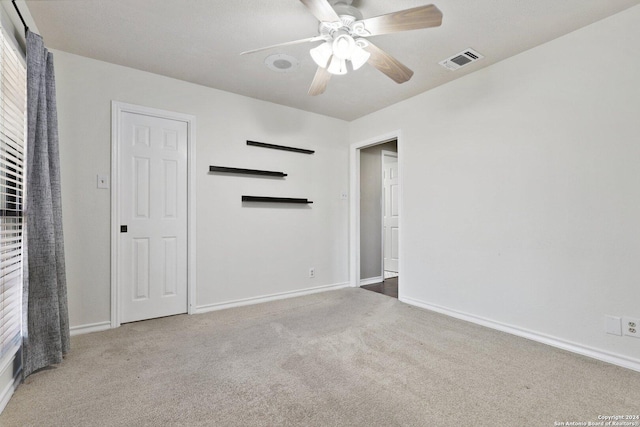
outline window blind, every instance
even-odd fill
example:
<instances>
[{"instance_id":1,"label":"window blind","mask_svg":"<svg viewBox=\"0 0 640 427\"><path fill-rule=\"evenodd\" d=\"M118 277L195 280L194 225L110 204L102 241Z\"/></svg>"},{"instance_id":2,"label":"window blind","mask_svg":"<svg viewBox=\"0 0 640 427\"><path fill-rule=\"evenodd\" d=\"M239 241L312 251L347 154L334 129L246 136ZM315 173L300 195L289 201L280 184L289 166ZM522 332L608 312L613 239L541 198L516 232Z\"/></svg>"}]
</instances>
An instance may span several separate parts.
<instances>
[{"instance_id":1,"label":"window blind","mask_svg":"<svg viewBox=\"0 0 640 427\"><path fill-rule=\"evenodd\" d=\"M13 356L21 342L22 292L23 205L24 187L23 181L24 169L25 124L26 106L26 69L22 61L2 31L0 31L0 362L7 356Z\"/></svg>"}]
</instances>

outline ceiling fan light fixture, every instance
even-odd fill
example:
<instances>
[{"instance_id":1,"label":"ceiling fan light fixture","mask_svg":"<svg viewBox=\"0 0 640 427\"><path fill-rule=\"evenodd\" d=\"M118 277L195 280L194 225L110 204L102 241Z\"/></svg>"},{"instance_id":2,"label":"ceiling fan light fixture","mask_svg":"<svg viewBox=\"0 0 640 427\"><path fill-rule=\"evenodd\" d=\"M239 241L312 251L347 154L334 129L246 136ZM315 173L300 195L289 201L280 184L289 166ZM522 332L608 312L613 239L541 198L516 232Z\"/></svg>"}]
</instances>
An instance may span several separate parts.
<instances>
[{"instance_id":1,"label":"ceiling fan light fixture","mask_svg":"<svg viewBox=\"0 0 640 427\"><path fill-rule=\"evenodd\" d=\"M351 56L351 61L353 70L357 70L363 66L370 59L371 54L360 47L356 45Z\"/></svg>"},{"instance_id":2,"label":"ceiling fan light fixture","mask_svg":"<svg viewBox=\"0 0 640 427\"><path fill-rule=\"evenodd\" d=\"M341 34L334 39L333 44L333 52L334 56L344 60L350 59L355 47L355 42L353 38L349 35L345 34Z\"/></svg>"},{"instance_id":3,"label":"ceiling fan light fixture","mask_svg":"<svg viewBox=\"0 0 640 427\"><path fill-rule=\"evenodd\" d=\"M411 79L413 71L384 51L365 39L365 37L440 26L442 22L442 13L434 4L419 6L369 18L364 20L359 10L351 5L354 0L300 0L319 22L317 36L278 44L259 49L242 52L241 55L257 52L281 46L287 46L307 42L326 41L310 50L310 55L318 67L308 94L314 96L323 93L331 76L347 74L349 70L357 70L368 63L397 83L403 83ZM266 65L275 71L284 72L291 71L297 68L298 62L294 58L290 59L271 55ZM457 64L461 58L456 56L450 61Z\"/></svg>"},{"instance_id":4,"label":"ceiling fan light fixture","mask_svg":"<svg viewBox=\"0 0 640 427\"><path fill-rule=\"evenodd\" d=\"M330 42L326 42L310 50L310 54L315 63L320 67L326 68L333 53L332 45Z\"/></svg>"},{"instance_id":5,"label":"ceiling fan light fixture","mask_svg":"<svg viewBox=\"0 0 640 427\"><path fill-rule=\"evenodd\" d=\"M335 75L343 75L347 73L347 69L346 60L338 57L335 54L332 58L330 63L327 69L328 72Z\"/></svg>"}]
</instances>

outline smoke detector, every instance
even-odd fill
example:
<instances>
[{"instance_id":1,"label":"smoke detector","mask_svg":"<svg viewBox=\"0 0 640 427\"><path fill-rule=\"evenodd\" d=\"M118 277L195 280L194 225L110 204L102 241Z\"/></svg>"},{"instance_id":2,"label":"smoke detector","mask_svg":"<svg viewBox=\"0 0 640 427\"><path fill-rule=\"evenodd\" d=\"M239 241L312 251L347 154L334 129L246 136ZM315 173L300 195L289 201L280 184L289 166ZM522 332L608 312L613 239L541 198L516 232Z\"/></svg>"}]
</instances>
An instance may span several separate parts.
<instances>
[{"instance_id":1,"label":"smoke detector","mask_svg":"<svg viewBox=\"0 0 640 427\"><path fill-rule=\"evenodd\" d=\"M473 49L469 48L463 51L444 60L439 62L439 64L448 69L454 71L460 68L468 65L480 59L485 57Z\"/></svg>"}]
</instances>

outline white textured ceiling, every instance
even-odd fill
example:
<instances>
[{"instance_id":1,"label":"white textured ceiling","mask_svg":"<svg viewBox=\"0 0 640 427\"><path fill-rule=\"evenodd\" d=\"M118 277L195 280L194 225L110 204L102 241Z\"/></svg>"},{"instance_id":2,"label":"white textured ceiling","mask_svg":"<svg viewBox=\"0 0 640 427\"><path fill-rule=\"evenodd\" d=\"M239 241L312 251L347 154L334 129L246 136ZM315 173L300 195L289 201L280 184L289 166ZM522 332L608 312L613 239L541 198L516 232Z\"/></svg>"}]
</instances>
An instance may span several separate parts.
<instances>
[{"instance_id":1,"label":"white textured ceiling","mask_svg":"<svg viewBox=\"0 0 640 427\"><path fill-rule=\"evenodd\" d=\"M320 42L278 48L240 57L239 52L270 45L315 36L319 23L299 0L39 0L26 3L48 47L187 81L296 108L347 120L352 120L413 96L563 35L637 4L640 0L393 0L354 0L353 5L359 8L365 18L432 3L444 13L441 27L370 37L373 42L413 70L415 74L409 82L399 85L369 65L345 76L333 76L325 93L315 97L307 96L307 90L317 69L307 51ZM457 71L448 71L437 63L470 47L483 54L485 58ZM280 73L269 70L262 61L272 53L284 53L298 58L299 66L294 72Z\"/></svg>"}]
</instances>

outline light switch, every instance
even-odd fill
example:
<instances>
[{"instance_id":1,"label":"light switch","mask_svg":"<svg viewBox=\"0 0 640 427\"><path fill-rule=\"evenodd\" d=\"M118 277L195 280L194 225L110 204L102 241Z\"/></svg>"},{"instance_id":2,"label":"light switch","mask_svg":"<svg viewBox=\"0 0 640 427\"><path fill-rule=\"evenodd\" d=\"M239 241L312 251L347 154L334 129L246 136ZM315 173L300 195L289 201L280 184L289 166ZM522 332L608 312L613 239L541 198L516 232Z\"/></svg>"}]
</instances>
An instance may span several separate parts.
<instances>
[{"instance_id":1,"label":"light switch","mask_svg":"<svg viewBox=\"0 0 640 427\"><path fill-rule=\"evenodd\" d=\"M108 175L104 175L98 174L97 177L97 188L100 189L109 189L109 177Z\"/></svg>"},{"instance_id":2,"label":"light switch","mask_svg":"<svg viewBox=\"0 0 640 427\"><path fill-rule=\"evenodd\" d=\"M605 318L605 331L609 334L621 336L622 334L621 319L620 317L607 315Z\"/></svg>"}]
</instances>

